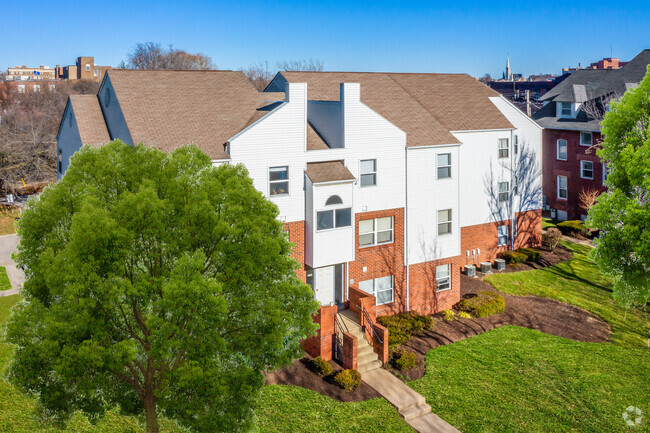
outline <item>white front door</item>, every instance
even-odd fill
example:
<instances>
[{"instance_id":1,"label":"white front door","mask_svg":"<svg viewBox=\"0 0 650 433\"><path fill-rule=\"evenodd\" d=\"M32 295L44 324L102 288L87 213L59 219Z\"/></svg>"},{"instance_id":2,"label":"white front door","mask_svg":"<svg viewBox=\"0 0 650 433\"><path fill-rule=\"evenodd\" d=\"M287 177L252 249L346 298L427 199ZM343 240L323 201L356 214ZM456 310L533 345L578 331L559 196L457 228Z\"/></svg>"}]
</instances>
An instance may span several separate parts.
<instances>
[{"instance_id":1,"label":"white front door","mask_svg":"<svg viewBox=\"0 0 650 433\"><path fill-rule=\"evenodd\" d=\"M335 266L328 266L325 267L314 269L314 284L315 298L323 305L329 305L334 302L334 276Z\"/></svg>"}]
</instances>

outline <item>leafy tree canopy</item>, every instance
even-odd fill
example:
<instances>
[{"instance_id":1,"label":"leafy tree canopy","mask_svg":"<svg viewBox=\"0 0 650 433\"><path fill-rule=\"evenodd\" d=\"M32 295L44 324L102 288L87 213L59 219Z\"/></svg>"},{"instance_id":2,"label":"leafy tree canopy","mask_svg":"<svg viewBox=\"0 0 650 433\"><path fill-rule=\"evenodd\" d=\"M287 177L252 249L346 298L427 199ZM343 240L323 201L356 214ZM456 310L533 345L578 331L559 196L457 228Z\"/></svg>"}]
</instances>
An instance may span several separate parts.
<instances>
[{"instance_id":1,"label":"leafy tree canopy","mask_svg":"<svg viewBox=\"0 0 650 433\"><path fill-rule=\"evenodd\" d=\"M609 191L600 195L596 203L590 210L587 225L601 229L601 235L592 254L602 271L615 277L615 296L621 304L630 306L644 304L650 300L650 72L648 72L640 85L627 91L619 102L613 102L602 123L604 141L597 154L607 165L609 174L605 183Z\"/></svg>"},{"instance_id":2,"label":"leafy tree canopy","mask_svg":"<svg viewBox=\"0 0 650 433\"><path fill-rule=\"evenodd\" d=\"M145 414L148 433L158 431L157 416L163 415L197 431L236 431L250 428L254 404L263 383L262 370L280 367L299 354L299 341L314 332L311 314L317 309L310 288L297 279L291 246L277 217L277 208L255 189L243 166L224 164L215 169L206 155L191 145L168 154L142 145L132 147L116 141L100 148L84 147L75 155L63 180L45 190L39 200L33 200L19 222L21 240L17 261L26 268L28 277L23 290L24 302L18 305L7 327L7 341L18 345L8 374L11 381L25 391L37 394L41 405L47 410L64 416L77 409L98 416L116 404L126 413Z\"/></svg>"}]
</instances>

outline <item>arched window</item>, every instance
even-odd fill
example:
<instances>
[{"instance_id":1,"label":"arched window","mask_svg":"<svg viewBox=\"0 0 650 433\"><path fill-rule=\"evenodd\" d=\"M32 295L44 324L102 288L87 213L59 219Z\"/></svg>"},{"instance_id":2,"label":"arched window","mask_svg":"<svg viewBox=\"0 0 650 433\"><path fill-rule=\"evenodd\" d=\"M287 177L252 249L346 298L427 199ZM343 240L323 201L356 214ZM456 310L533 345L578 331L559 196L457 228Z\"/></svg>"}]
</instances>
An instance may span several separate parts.
<instances>
[{"instance_id":1,"label":"arched window","mask_svg":"<svg viewBox=\"0 0 650 433\"><path fill-rule=\"evenodd\" d=\"M328 198L325 205L327 206L332 205L344 204L343 203L343 202L339 195L333 195Z\"/></svg>"}]
</instances>

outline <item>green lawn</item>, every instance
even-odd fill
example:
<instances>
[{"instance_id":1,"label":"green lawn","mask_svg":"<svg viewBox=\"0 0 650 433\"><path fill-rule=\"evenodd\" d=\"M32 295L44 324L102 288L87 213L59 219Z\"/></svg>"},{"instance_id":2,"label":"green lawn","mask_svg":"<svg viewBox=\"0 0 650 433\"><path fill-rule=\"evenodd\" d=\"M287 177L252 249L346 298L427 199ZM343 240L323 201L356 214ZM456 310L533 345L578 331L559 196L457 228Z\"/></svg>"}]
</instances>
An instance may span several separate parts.
<instances>
[{"instance_id":1,"label":"green lawn","mask_svg":"<svg viewBox=\"0 0 650 433\"><path fill-rule=\"evenodd\" d=\"M611 280L600 273L596 265L587 257L590 247L563 240L562 245L574 252L574 259L548 268L523 272L490 275L484 280L503 293L518 295L534 295L554 299L581 307L606 321L612 328L611 342L630 347L647 347L650 315L638 309L626 310L618 305L612 298Z\"/></svg>"},{"instance_id":2,"label":"green lawn","mask_svg":"<svg viewBox=\"0 0 650 433\"><path fill-rule=\"evenodd\" d=\"M395 409L386 401L382 399L373 399L368 401L343 403L324 396L313 391L298 387L290 386L272 385L264 388L257 413L261 432L393 432L414 432L400 417Z\"/></svg>"},{"instance_id":3,"label":"green lawn","mask_svg":"<svg viewBox=\"0 0 650 433\"><path fill-rule=\"evenodd\" d=\"M0 266L0 291L8 290L12 289L10 281L7 274L6 269L5 267Z\"/></svg>"},{"instance_id":4,"label":"green lawn","mask_svg":"<svg viewBox=\"0 0 650 433\"><path fill-rule=\"evenodd\" d=\"M427 371L423 378L408 383L412 388L426 397L434 412L465 433L480 432L540 432L607 432L650 431L648 419L650 412L650 352L646 349L626 348L611 344L582 343L515 326L505 326L475 337L429 351L427 355ZM646 415L644 427L632 430L623 423L622 412L630 405L639 407Z\"/></svg>"}]
</instances>

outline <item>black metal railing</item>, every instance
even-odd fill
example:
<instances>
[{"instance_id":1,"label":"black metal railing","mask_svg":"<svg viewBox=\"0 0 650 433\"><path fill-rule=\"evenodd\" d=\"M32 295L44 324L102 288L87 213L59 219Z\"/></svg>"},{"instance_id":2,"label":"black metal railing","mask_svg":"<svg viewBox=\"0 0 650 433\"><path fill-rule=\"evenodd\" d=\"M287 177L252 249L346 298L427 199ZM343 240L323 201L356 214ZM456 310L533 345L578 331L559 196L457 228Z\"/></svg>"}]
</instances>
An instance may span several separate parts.
<instances>
[{"instance_id":1,"label":"black metal railing","mask_svg":"<svg viewBox=\"0 0 650 433\"><path fill-rule=\"evenodd\" d=\"M338 361L342 361L343 349L343 333L349 331L344 321L340 317L338 312L335 317L336 321L335 336L335 356Z\"/></svg>"},{"instance_id":2,"label":"black metal railing","mask_svg":"<svg viewBox=\"0 0 650 433\"><path fill-rule=\"evenodd\" d=\"M375 329L373 320L372 319L367 311L363 306L359 305L359 307L362 313L364 325L363 327L364 331L364 336L365 334L365 329L368 324L370 328L379 342L383 344L383 341L378 334ZM369 342L372 344L372 341Z\"/></svg>"}]
</instances>

